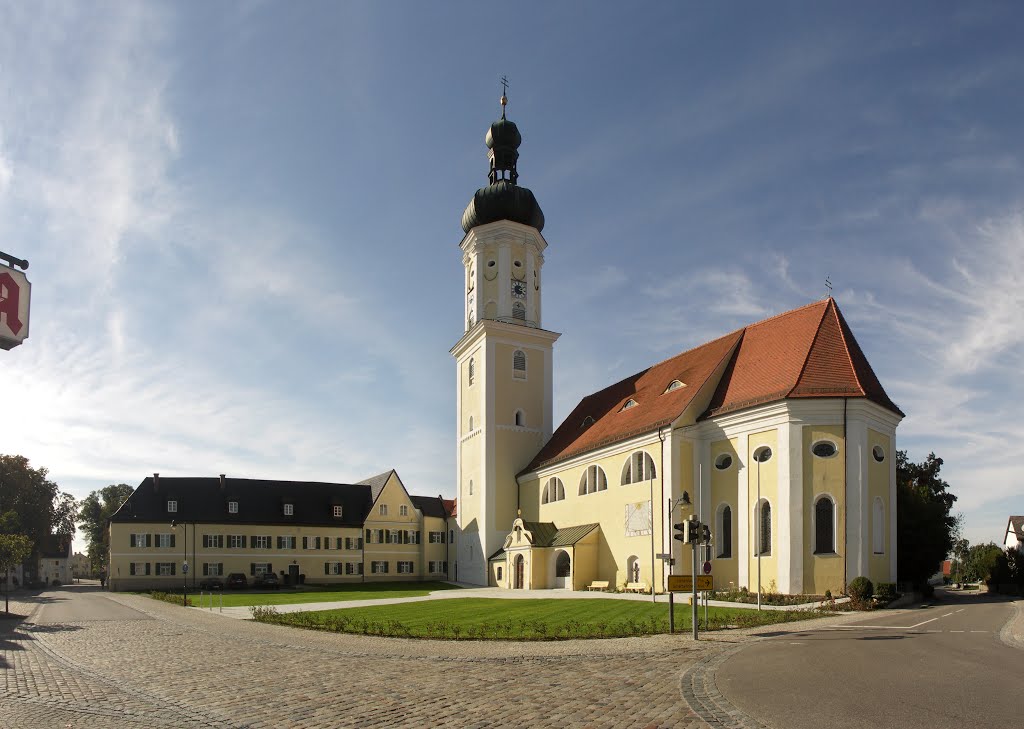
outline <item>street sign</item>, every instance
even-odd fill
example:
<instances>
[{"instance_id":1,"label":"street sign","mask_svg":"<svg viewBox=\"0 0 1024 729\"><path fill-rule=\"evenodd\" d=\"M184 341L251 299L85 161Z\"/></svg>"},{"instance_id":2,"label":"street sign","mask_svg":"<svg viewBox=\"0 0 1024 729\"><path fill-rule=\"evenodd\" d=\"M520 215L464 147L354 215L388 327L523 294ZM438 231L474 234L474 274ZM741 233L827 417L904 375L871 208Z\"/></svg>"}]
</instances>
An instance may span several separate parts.
<instances>
[{"instance_id":1,"label":"street sign","mask_svg":"<svg viewBox=\"0 0 1024 729\"><path fill-rule=\"evenodd\" d=\"M703 564L703 573L706 575L710 575L712 572L712 565L711 561L705 561Z\"/></svg>"},{"instance_id":2,"label":"street sign","mask_svg":"<svg viewBox=\"0 0 1024 729\"><path fill-rule=\"evenodd\" d=\"M187 574L189 570L189 565L187 561L183 563L182 570L183 574Z\"/></svg>"},{"instance_id":3,"label":"street sign","mask_svg":"<svg viewBox=\"0 0 1024 729\"><path fill-rule=\"evenodd\" d=\"M0 264L0 349L9 350L19 345L29 336L29 312L31 285L24 273Z\"/></svg>"},{"instance_id":4,"label":"street sign","mask_svg":"<svg viewBox=\"0 0 1024 729\"><path fill-rule=\"evenodd\" d=\"M670 575L668 579L668 590L671 592L692 592L693 588L693 581L691 575ZM713 577L710 575L697 575L697 591L711 591L714 589L713 584Z\"/></svg>"}]
</instances>

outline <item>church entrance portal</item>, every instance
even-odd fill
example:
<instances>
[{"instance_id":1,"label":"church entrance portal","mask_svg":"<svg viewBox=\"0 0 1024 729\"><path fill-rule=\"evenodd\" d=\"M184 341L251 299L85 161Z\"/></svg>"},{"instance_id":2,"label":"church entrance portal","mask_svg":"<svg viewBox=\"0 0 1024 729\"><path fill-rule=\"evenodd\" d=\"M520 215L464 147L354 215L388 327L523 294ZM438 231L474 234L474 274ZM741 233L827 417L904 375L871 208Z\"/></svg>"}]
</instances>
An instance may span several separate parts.
<instances>
[{"instance_id":1,"label":"church entrance portal","mask_svg":"<svg viewBox=\"0 0 1024 729\"><path fill-rule=\"evenodd\" d=\"M565 551L557 551L555 559L554 582L554 588L567 588L571 587L571 560L569 554Z\"/></svg>"},{"instance_id":2,"label":"church entrance portal","mask_svg":"<svg viewBox=\"0 0 1024 729\"><path fill-rule=\"evenodd\" d=\"M521 555L516 555L514 562L514 589L524 589L524 557Z\"/></svg>"}]
</instances>

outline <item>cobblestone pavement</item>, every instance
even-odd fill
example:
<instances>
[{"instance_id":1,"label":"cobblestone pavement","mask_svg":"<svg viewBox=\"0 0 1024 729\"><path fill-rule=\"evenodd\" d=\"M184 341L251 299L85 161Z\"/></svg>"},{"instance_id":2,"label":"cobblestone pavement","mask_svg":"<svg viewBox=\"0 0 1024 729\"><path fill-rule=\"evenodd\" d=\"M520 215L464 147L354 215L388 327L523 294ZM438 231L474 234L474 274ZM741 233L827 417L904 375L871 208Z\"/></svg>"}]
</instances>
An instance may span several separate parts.
<instances>
[{"instance_id":1,"label":"cobblestone pavement","mask_svg":"<svg viewBox=\"0 0 1024 729\"><path fill-rule=\"evenodd\" d=\"M532 643L407 640L321 633L233 620L140 597L95 592L73 596L74 600L111 600L140 612L137 618L47 623L45 605L12 602L12 611L29 616L21 622L0 620L0 724L4 727L251 727L506 726L514 724L541 727L693 727L720 726L750 726L715 690L708 662L739 649L757 636L718 632L695 644L688 636Z\"/></svg>"}]
</instances>

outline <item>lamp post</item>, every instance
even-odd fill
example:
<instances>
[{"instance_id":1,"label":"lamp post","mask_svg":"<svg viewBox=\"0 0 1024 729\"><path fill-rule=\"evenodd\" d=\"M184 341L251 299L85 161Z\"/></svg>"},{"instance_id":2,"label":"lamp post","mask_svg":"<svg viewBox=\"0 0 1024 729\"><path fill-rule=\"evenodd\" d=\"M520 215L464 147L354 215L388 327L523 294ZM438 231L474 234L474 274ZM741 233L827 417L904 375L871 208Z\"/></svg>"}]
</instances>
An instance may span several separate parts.
<instances>
[{"instance_id":1,"label":"lamp post","mask_svg":"<svg viewBox=\"0 0 1024 729\"><path fill-rule=\"evenodd\" d=\"M181 526L183 527L183 569L183 607L187 607L187 576L188 572L187 551L187 523L182 522ZM177 524L176 521L172 520L171 525L172 531L176 531Z\"/></svg>"}]
</instances>

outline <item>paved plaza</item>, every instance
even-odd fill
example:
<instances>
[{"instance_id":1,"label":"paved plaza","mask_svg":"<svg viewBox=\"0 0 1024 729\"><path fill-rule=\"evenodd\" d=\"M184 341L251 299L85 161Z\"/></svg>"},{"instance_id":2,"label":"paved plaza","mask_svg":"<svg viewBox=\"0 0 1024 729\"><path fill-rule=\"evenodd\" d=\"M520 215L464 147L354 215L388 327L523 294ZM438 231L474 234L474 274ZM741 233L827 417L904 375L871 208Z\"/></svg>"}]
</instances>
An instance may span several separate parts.
<instances>
[{"instance_id":1,"label":"paved plaza","mask_svg":"<svg viewBox=\"0 0 1024 729\"><path fill-rule=\"evenodd\" d=\"M738 729L766 726L732 704L720 690L721 667L740 651L731 671L754 650L779 650L836 637L835 630L874 618L853 614L743 631L708 633L697 643L687 635L602 640L534 642L407 640L314 632L240 620L204 610L182 608L141 596L105 593L93 586L75 586L11 602L11 611L25 618L0 620L0 726L9 729L48 727L450 727L728 727ZM1008 622L1002 632L1024 628L1024 610L1017 604L1017 619ZM885 611L891 621L911 619L914 611ZM996 616L986 640L1006 618ZM1003 635L1004 645L1016 638Z\"/></svg>"},{"instance_id":2,"label":"paved plaza","mask_svg":"<svg viewBox=\"0 0 1024 729\"><path fill-rule=\"evenodd\" d=\"M746 635L718 633L696 644L687 636L531 643L407 640L321 633L230 619L211 612L184 609L140 596L105 593L89 586L44 593L29 602L12 602L12 612L28 616L22 621L0 620L0 665L3 677L0 690L4 727L350 727L412 726L707 727L698 713L727 712L706 696L702 667L757 638Z\"/></svg>"}]
</instances>

